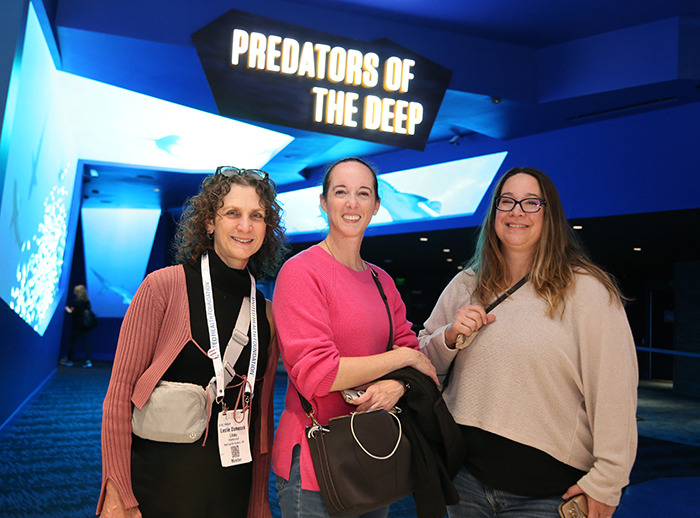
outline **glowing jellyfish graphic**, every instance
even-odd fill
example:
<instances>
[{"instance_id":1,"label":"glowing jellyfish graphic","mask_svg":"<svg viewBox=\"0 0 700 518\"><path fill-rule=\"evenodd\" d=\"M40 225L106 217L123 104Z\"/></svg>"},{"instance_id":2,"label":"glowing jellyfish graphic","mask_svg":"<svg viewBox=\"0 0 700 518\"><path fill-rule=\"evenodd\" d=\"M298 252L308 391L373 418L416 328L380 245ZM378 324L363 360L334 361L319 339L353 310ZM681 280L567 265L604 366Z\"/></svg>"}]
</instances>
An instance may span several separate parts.
<instances>
[{"instance_id":1,"label":"glowing jellyfish graphic","mask_svg":"<svg viewBox=\"0 0 700 518\"><path fill-rule=\"evenodd\" d=\"M22 255L28 255L27 261L20 260L16 272L17 285L11 288L12 303L10 307L38 333L40 326L53 304L57 291L62 270L68 219L65 201L68 191L63 187L55 186L45 200L43 217L37 228L37 233L22 248Z\"/></svg>"}]
</instances>

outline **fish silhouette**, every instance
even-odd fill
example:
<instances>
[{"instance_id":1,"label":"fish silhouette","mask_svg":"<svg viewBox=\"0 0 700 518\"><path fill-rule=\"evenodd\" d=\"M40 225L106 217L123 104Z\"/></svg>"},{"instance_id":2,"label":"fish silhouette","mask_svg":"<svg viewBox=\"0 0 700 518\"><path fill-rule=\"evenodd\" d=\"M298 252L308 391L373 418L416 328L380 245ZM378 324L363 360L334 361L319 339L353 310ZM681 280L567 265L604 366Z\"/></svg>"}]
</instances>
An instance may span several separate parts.
<instances>
[{"instance_id":1,"label":"fish silhouette","mask_svg":"<svg viewBox=\"0 0 700 518\"><path fill-rule=\"evenodd\" d=\"M426 197L411 193L401 192L379 176L378 181L380 187L381 197L381 204L389 213L394 221L407 220L438 217L442 206L441 202L437 201L432 201Z\"/></svg>"},{"instance_id":2,"label":"fish silhouette","mask_svg":"<svg viewBox=\"0 0 700 518\"><path fill-rule=\"evenodd\" d=\"M177 135L170 135L157 139L153 139L157 147L162 150L173 156L177 156L173 151L173 147L181 145L179 142L181 136Z\"/></svg>"},{"instance_id":3,"label":"fish silhouette","mask_svg":"<svg viewBox=\"0 0 700 518\"><path fill-rule=\"evenodd\" d=\"M118 295L122 297L123 303L127 305L131 303L134 294L124 288L120 286L115 285L110 282L91 268L91 270L98 279L102 285L102 289L99 293L100 296L108 291L111 291Z\"/></svg>"},{"instance_id":4,"label":"fish silhouette","mask_svg":"<svg viewBox=\"0 0 700 518\"><path fill-rule=\"evenodd\" d=\"M37 148L36 152L32 158L32 172L30 180L29 191L28 198L30 199L32 195L34 187L38 185L37 176L38 166L41 150L43 146L43 142L47 123L45 121Z\"/></svg>"},{"instance_id":5,"label":"fish silhouette","mask_svg":"<svg viewBox=\"0 0 700 518\"><path fill-rule=\"evenodd\" d=\"M19 224L19 212L20 202L18 190L17 179L14 180L14 185L13 206L11 219L10 224L10 228L14 228L14 234L17 245L21 248L22 246L22 242L20 237Z\"/></svg>"}]
</instances>

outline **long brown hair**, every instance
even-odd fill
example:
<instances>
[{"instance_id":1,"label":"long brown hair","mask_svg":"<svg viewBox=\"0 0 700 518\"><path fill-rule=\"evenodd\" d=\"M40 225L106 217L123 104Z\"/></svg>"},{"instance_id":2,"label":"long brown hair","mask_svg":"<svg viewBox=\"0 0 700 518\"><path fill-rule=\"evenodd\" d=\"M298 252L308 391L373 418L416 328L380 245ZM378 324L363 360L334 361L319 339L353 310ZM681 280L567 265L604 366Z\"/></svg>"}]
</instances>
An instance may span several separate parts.
<instances>
[{"instance_id":1,"label":"long brown hair","mask_svg":"<svg viewBox=\"0 0 700 518\"><path fill-rule=\"evenodd\" d=\"M467 265L475 271L477 283L475 295L480 304L487 305L509 288L507 266L501 248L501 244L495 230L496 206L495 200L501 194L505 181L518 174L528 174L538 181L545 203L544 207L542 235L536 248L529 280L537 294L547 302L547 315L551 317L558 311L562 316L565 308L565 296L575 283L575 273L581 273L594 276L605 286L610 295L611 300L620 303L624 300L614 279L603 270L592 262L575 232L567 222L558 192L551 179L544 173L538 169L526 167L516 167L509 170L499 181L490 204L488 213L481 226L474 255Z\"/></svg>"},{"instance_id":2,"label":"long brown hair","mask_svg":"<svg viewBox=\"0 0 700 518\"><path fill-rule=\"evenodd\" d=\"M231 175L221 174L217 170L216 174L206 177L203 182L199 193L186 201L184 210L179 222L173 245L177 263L192 262L198 260L205 251L213 250L213 242L207 234L207 223L215 218L218 210L223 206L223 199L230 191L232 185L250 186L255 188L265 212L266 234L262 247L248 260L248 268L256 278L260 278L266 273L274 276L282 263L288 249L284 244L285 230L281 222L281 208L276 199L276 184L263 172L243 170Z\"/></svg>"}]
</instances>

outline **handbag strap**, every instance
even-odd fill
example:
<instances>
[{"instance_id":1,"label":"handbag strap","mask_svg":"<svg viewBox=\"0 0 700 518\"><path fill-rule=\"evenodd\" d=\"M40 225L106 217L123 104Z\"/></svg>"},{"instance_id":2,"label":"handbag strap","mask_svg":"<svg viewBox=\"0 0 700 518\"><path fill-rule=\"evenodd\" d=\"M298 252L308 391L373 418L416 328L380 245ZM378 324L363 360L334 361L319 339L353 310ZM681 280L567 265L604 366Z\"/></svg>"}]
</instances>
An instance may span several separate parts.
<instances>
[{"instance_id":1,"label":"handbag strap","mask_svg":"<svg viewBox=\"0 0 700 518\"><path fill-rule=\"evenodd\" d=\"M389 338L387 346L387 351L392 350L394 332L393 325L393 321L387 297L385 293L376 271L368 265L367 265L370 270L374 282L384 303L387 312L389 323ZM297 392L304 410L308 417L310 417L317 425L314 415L314 410L311 404L305 399L297 389Z\"/></svg>"},{"instance_id":2,"label":"handbag strap","mask_svg":"<svg viewBox=\"0 0 700 518\"><path fill-rule=\"evenodd\" d=\"M501 295L493 302L486 307L485 311L487 314L491 311L507 298L517 291L521 287L526 283L529 278L529 273L528 273L514 285ZM441 393L444 393L449 383L454 367L456 356L455 356L449 366L442 385Z\"/></svg>"},{"instance_id":3,"label":"handbag strap","mask_svg":"<svg viewBox=\"0 0 700 518\"><path fill-rule=\"evenodd\" d=\"M387 297L384 291L378 276L377 272L372 268L368 266L371 271L372 277L383 301L387 312L389 323L389 327L390 331L388 344L387 347L387 351L390 351L392 349L393 341L393 331L394 333L391 311L389 306Z\"/></svg>"}]
</instances>

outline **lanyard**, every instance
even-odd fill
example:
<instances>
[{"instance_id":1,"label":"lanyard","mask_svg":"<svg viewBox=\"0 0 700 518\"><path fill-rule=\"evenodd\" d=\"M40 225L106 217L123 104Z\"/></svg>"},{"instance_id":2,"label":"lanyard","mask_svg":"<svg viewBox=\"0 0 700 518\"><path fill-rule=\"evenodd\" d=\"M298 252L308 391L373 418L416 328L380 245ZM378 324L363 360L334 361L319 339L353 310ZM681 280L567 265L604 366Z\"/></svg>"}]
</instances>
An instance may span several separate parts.
<instances>
[{"instance_id":1,"label":"lanyard","mask_svg":"<svg viewBox=\"0 0 700 518\"><path fill-rule=\"evenodd\" d=\"M216 381L216 401L221 401L224 395L225 386L223 361L220 352L220 345L214 310L213 293L209 263L208 254L204 253L201 257L201 268L205 305L210 342L210 348L207 353L213 363ZM251 282L250 304L251 308L251 353L245 389L246 399L250 400L253 394L257 367L257 360L259 348L256 303L256 286L254 277L248 271Z\"/></svg>"}]
</instances>

